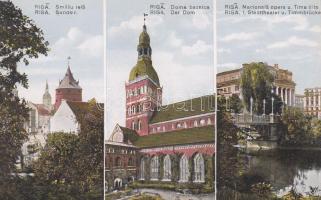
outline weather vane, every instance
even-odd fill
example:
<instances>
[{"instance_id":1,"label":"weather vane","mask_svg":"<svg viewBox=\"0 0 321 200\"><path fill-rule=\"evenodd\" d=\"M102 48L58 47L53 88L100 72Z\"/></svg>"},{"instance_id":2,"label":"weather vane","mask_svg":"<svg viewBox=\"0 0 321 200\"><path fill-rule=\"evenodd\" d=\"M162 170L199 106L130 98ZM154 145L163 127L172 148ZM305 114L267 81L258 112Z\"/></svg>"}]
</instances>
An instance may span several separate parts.
<instances>
[{"instance_id":1,"label":"weather vane","mask_svg":"<svg viewBox=\"0 0 321 200\"><path fill-rule=\"evenodd\" d=\"M144 26L145 24L146 18L145 17L149 15L145 13L143 13L144 17Z\"/></svg>"},{"instance_id":2,"label":"weather vane","mask_svg":"<svg viewBox=\"0 0 321 200\"><path fill-rule=\"evenodd\" d=\"M70 61L71 57L70 56L67 58L68 62L68 67L70 65Z\"/></svg>"}]
</instances>

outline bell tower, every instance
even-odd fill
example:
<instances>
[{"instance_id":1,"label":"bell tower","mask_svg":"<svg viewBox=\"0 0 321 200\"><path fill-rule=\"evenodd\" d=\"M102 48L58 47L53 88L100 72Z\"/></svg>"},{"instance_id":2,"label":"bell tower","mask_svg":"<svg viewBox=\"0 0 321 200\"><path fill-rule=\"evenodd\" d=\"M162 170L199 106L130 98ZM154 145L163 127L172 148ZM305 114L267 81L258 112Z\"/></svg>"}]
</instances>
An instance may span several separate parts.
<instances>
[{"instance_id":1,"label":"bell tower","mask_svg":"<svg viewBox=\"0 0 321 200\"><path fill-rule=\"evenodd\" d=\"M161 105L162 95L162 89L160 86L159 79L157 73L153 67L151 58L152 54L152 49L150 45L150 38L147 32L147 28L144 22L142 34L141 32L139 38L139 42L137 48L138 56L136 65L132 69L129 76L129 81L127 82L125 87L126 91L126 127L131 129L135 129L140 136L147 135L149 134L149 122L153 114L157 107Z\"/></svg>"},{"instance_id":2,"label":"bell tower","mask_svg":"<svg viewBox=\"0 0 321 200\"><path fill-rule=\"evenodd\" d=\"M55 108L56 111L60 105L62 100L73 101L81 102L82 100L82 89L79 84L79 83L80 82L75 80L71 71L69 63L70 57L68 57L68 67L64 77L60 82L59 80L59 85L56 89L56 96L54 108Z\"/></svg>"}]
</instances>

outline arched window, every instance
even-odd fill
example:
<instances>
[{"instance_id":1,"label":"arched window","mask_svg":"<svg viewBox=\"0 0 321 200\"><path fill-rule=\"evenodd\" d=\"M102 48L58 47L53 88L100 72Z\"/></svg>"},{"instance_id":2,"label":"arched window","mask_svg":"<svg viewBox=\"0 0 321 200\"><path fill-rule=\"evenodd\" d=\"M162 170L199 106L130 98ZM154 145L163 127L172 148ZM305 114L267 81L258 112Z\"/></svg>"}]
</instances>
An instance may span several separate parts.
<instances>
[{"instance_id":1,"label":"arched window","mask_svg":"<svg viewBox=\"0 0 321 200\"><path fill-rule=\"evenodd\" d=\"M150 174L151 176L151 180L158 180L159 172L159 161L158 156L154 156L151 160L151 164L150 168L151 172Z\"/></svg>"},{"instance_id":2,"label":"arched window","mask_svg":"<svg viewBox=\"0 0 321 200\"><path fill-rule=\"evenodd\" d=\"M205 119L201 119L200 121L200 125L203 126L204 126L206 122Z\"/></svg>"},{"instance_id":3,"label":"arched window","mask_svg":"<svg viewBox=\"0 0 321 200\"><path fill-rule=\"evenodd\" d=\"M142 127L140 126L142 126L141 121L142 120L138 120L138 130L141 130Z\"/></svg>"},{"instance_id":4,"label":"arched window","mask_svg":"<svg viewBox=\"0 0 321 200\"><path fill-rule=\"evenodd\" d=\"M163 177L163 181L170 181L171 179L171 160L169 155L166 155L164 159L163 166L163 173L164 171Z\"/></svg>"},{"instance_id":5,"label":"arched window","mask_svg":"<svg viewBox=\"0 0 321 200\"><path fill-rule=\"evenodd\" d=\"M212 118L208 118L207 123L208 125L212 124L211 119Z\"/></svg>"},{"instance_id":6,"label":"arched window","mask_svg":"<svg viewBox=\"0 0 321 200\"><path fill-rule=\"evenodd\" d=\"M135 121L132 121L132 128L134 131L136 127L135 126Z\"/></svg>"},{"instance_id":7,"label":"arched window","mask_svg":"<svg viewBox=\"0 0 321 200\"><path fill-rule=\"evenodd\" d=\"M179 123L177 123L176 126L176 128L181 128L181 124Z\"/></svg>"},{"instance_id":8,"label":"arched window","mask_svg":"<svg viewBox=\"0 0 321 200\"><path fill-rule=\"evenodd\" d=\"M205 177L204 177L205 175L204 160L202 155L201 154L197 154L194 158L194 182L203 182L205 181Z\"/></svg>"},{"instance_id":9,"label":"arched window","mask_svg":"<svg viewBox=\"0 0 321 200\"><path fill-rule=\"evenodd\" d=\"M136 113L136 109L134 105L132 107L132 114L135 114Z\"/></svg>"},{"instance_id":10,"label":"arched window","mask_svg":"<svg viewBox=\"0 0 321 200\"><path fill-rule=\"evenodd\" d=\"M120 157L116 157L115 164L116 167L121 167L121 158Z\"/></svg>"},{"instance_id":11,"label":"arched window","mask_svg":"<svg viewBox=\"0 0 321 200\"><path fill-rule=\"evenodd\" d=\"M180 180L178 181L183 182L188 182L189 177L190 175L189 171L188 158L184 155L183 155L180 160Z\"/></svg>"},{"instance_id":12,"label":"arched window","mask_svg":"<svg viewBox=\"0 0 321 200\"><path fill-rule=\"evenodd\" d=\"M143 158L141 158L140 167L140 180L144 180L145 176L144 177L145 173L145 159Z\"/></svg>"},{"instance_id":13,"label":"arched window","mask_svg":"<svg viewBox=\"0 0 321 200\"><path fill-rule=\"evenodd\" d=\"M197 127L198 125L198 123L196 119L194 122L194 127Z\"/></svg>"},{"instance_id":14,"label":"arched window","mask_svg":"<svg viewBox=\"0 0 321 200\"><path fill-rule=\"evenodd\" d=\"M129 158L128 162L128 166L134 166L134 162L132 158Z\"/></svg>"}]
</instances>

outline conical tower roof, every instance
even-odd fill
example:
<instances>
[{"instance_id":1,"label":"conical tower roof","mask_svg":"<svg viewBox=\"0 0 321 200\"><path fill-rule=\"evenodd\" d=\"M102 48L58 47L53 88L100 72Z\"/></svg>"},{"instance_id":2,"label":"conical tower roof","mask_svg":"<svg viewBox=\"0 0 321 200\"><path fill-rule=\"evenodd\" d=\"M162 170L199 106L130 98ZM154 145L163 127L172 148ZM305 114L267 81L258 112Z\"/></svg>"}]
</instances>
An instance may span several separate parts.
<instances>
[{"instance_id":1,"label":"conical tower roof","mask_svg":"<svg viewBox=\"0 0 321 200\"><path fill-rule=\"evenodd\" d=\"M66 73L64 77L59 83L59 85L57 89L64 88L77 89L81 89L81 87L79 85L79 81L76 81L74 78L72 73L70 69L70 66L68 66Z\"/></svg>"}]
</instances>

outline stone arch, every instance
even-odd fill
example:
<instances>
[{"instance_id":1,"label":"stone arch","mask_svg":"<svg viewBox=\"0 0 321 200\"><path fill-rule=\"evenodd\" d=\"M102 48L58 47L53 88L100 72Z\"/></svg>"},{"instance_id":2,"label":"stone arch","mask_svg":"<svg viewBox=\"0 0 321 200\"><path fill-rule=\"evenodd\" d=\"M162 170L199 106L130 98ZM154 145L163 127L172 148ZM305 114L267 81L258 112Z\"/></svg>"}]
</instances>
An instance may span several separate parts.
<instances>
[{"instance_id":1,"label":"stone arch","mask_svg":"<svg viewBox=\"0 0 321 200\"><path fill-rule=\"evenodd\" d=\"M145 159L143 156L140 161L140 170L139 179L141 180L145 180Z\"/></svg>"},{"instance_id":2,"label":"stone arch","mask_svg":"<svg viewBox=\"0 0 321 200\"><path fill-rule=\"evenodd\" d=\"M171 170L172 166L170 155L166 155L164 158L163 163L163 181L170 181L171 179L172 174Z\"/></svg>"},{"instance_id":3,"label":"stone arch","mask_svg":"<svg viewBox=\"0 0 321 200\"><path fill-rule=\"evenodd\" d=\"M179 178L179 182L188 182L190 174L189 167L189 162L187 157L185 154L181 156L180 160L179 169L180 173Z\"/></svg>"},{"instance_id":4,"label":"stone arch","mask_svg":"<svg viewBox=\"0 0 321 200\"><path fill-rule=\"evenodd\" d=\"M197 153L194 157L193 159L194 163L194 182L205 182L205 161L202 154L201 153Z\"/></svg>"},{"instance_id":5,"label":"stone arch","mask_svg":"<svg viewBox=\"0 0 321 200\"><path fill-rule=\"evenodd\" d=\"M114 181L114 189L117 190L121 189L122 187L122 179L118 178L117 177Z\"/></svg>"},{"instance_id":6,"label":"stone arch","mask_svg":"<svg viewBox=\"0 0 321 200\"><path fill-rule=\"evenodd\" d=\"M150 176L151 180L158 180L159 176L159 158L158 156L154 156L154 158L153 156L150 162Z\"/></svg>"}]
</instances>

